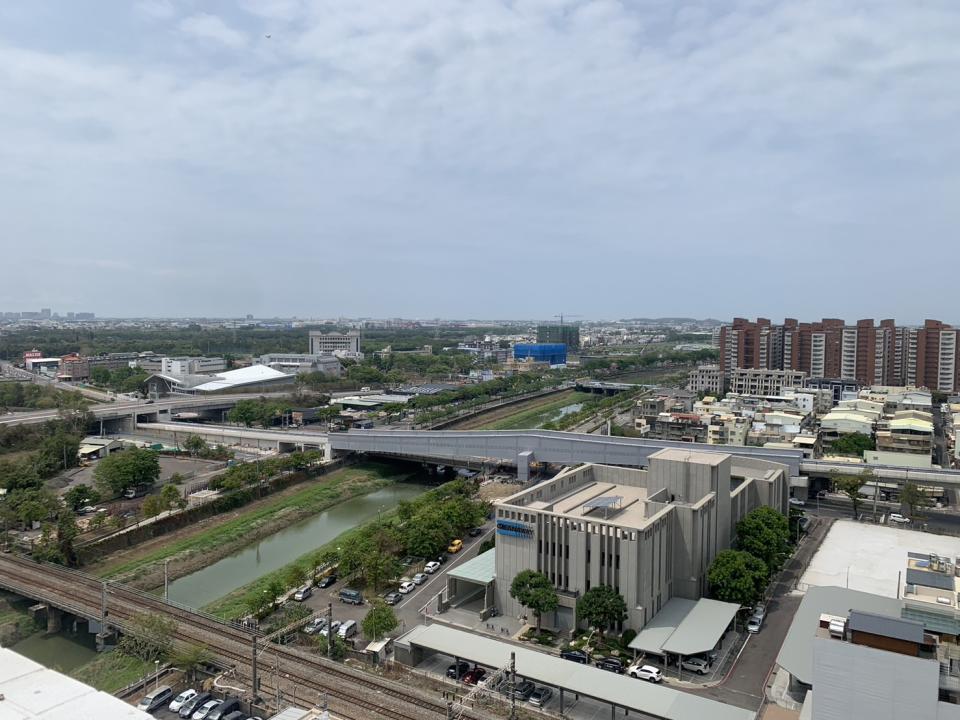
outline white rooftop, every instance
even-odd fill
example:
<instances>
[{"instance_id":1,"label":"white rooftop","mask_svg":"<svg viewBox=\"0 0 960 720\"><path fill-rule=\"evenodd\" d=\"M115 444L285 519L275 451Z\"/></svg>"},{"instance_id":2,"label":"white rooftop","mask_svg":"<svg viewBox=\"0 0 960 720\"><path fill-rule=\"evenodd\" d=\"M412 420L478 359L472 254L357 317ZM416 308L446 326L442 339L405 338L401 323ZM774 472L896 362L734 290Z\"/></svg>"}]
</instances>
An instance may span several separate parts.
<instances>
[{"instance_id":1,"label":"white rooftop","mask_svg":"<svg viewBox=\"0 0 960 720\"><path fill-rule=\"evenodd\" d=\"M800 587L815 586L840 586L893 598L897 598L898 580L907 565L907 552L932 553L951 558L960 557L960 538L937 535L896 527L861 524L846 519L834 523L800 581ZM863 512L869 512L869 503L863 503Z\"/></svg>"},{"instance_id":2,"label":"white rooftop","mask_svg":"<svg viewBox=\"0 0 960 720\"><path fill-rule=\"evenodd\" d=\"M119 699L45 667L8 649L0 649L0 720L151 720L152 716Z\"/></svg>"},{"instance_id":3,"label":"white rooftop","mask_svg":"<svg viewBox=\"0 0 960 720\"><path fill-rule=\"evenodd\" d=\"M290 375L265 365L252 365L247 367L215 374L213 380L197 385L192 389L203 392L210 392L245 385L272 381L281 378L290 378Z\"/></svg>"}]
</instances>

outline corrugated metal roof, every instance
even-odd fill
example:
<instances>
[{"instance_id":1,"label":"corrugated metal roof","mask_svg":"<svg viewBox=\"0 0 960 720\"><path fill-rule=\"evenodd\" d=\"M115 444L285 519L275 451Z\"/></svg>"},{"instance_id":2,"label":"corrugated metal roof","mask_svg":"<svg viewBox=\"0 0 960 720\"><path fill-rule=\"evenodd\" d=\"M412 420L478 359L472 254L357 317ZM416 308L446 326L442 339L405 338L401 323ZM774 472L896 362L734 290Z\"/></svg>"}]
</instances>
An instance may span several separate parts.
<instances>
[{"instance_id":1,"label":"corrugated metal roof","mask_svg":"<svg viewBox=\"0 0 960 720\"><path fill-rule=\"evenodd\" d=\"M509 663L511 651L516 654L516 674L536 682L564 688L569 691L665 720L755 720L755 712L725 704L690 693L641 681L622 675L561 659L556 656L506 643L490 638L437 624L420 626L398 640L399 644L410 643L492 668L503 668Z\"/></svg>"},{"instance_id":2,"label":"corrugated metal roof","mask_svg":"<svg viewBox=\"0 0 960 720\"><path fill-rule=\"evenodd\" d=\"M456 568L447 573L448 577L452 577L471 582L480 583L485 585L491 583L495 578L495 557L496 549L493 548L464 563Z\"/></svg>"},{"instance_id":3,"label":"corrugated metal roof","mask_svg":"<svg viewBox=\"0 0 960 720\"><path fill-rule=\"evenodd\" d=\"M98 720L151 720L152 716L121 700L43 666L8 649L0 649L0 695L4 699L0 706L0 720L74 720L94 718Z\"/></svg>"},{"instance_id":4,"label":"corrugated metal roof","mask_svg":"<svg viewBox=\"0 0 960 720\"><path fill-rule=\"evenodd\" d=\"M690 611L696 606L696 601L683 598L671 598L661 609L643 628L629 644L628 648L662 655L664 645Z\"/></svg>"},{"instance_id":5,"label":"corrugated metal roof","mask_svg":"<svg viewBox=\"0 0 960 720\"><path fill-rule=\"evenodd\" d=\"M824 613L846 617L852 609L898 618L901 612L901 602L895 599L839 587L823 586L808 589L797 611L777 658L777 664L803 683L813 685L813 640L819 624L819 616Z\"/></svg>"},{"instance_id":6,"label":"corrugated metal roof","mask_svg":"<svg viewBox=\"0 0 960 720\"><path fill-rule=\"evenodd\" d=\"M924 626L920 622L854 610L849 613L848 628L852 631L857 631L913 642L922 643L924 639Z\"/></svg>"},{"instance_id":7,"label":"corrugated metal roof","mask_svg":"<svg viewBox=\"0 0 960 720\"><path fill-rule=\"evenodd\" d=\"M710 599L701 598L687 615L662 648L667 652L687 656L713 649L720 640L739 610L739 605Z\"/></svg>"}]
</instances>

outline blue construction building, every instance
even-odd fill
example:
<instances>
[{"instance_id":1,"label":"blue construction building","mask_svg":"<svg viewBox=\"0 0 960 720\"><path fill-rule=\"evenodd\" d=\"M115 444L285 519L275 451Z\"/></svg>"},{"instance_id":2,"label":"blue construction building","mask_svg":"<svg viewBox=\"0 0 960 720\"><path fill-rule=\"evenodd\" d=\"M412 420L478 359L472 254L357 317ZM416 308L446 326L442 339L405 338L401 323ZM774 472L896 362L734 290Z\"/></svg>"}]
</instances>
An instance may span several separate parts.
<instances>
[{"instance_id":1,"label":"blue construction building","mask_svg":"<svg viewBox=\"0 0 960 720\"><path fill-rule=\"evenodd\" d=\"M514 345L514 359L519 361L526 360L530 360L538 362L546 362L552 365L565 365L567 361L567 345L562 343L538 343L534 344L518 344Z\"/></svg>"}]
</instances>

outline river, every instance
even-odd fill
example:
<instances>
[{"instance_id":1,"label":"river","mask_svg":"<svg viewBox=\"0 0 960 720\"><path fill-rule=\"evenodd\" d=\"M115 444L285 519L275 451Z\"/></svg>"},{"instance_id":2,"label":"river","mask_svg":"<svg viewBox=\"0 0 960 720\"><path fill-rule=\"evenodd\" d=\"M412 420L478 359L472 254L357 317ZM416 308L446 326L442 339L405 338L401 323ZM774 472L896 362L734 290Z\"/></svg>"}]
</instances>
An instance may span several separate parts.
<instances>
[{"instance_id":1,"label":"river","mask_svg":"<svg viewBox=\"0 0 960 720\"><path fill-rule=\"evenodd\" d=\"M405 482L395 484L362 496L345 501L326 510L313 517L305 519L207 567L171 582L169 588L169 599L191 607L200 608L255 580L264 575L282 567L304 554L329 542L345 531L377 517L378 511L391 509L402 499L413 499L431 486Z\"/></svg>"},{"instance_id":2,"label":"river","mask_svg":"<svg viewBox=\"0 0 960 720\"><path fill-rule=\"evenodd\" d=\"M46 667L62 672L67 673L87 663L97 655L95 635L87 632L87 623L79 623L80 633L74 634L64 630L54 635L47 636L43 632L39 632L20 641L12 646L12 650Z\"/></svg>"}]
</instances>

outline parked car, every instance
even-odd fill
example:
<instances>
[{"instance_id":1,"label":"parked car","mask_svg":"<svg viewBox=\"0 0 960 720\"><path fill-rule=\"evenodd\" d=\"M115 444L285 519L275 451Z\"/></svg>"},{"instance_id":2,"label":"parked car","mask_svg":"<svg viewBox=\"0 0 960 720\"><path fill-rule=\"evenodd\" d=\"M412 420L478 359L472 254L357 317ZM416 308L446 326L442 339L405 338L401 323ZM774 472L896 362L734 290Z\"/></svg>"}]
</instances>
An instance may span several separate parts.
<instances>
[{"instance_id":1,"label":"parked car","mask_svg":"<svg viewBox=\"0 0 960 720\"><path fill-rule=\"evenodd\" d=\"M403 597L400 593L393 591L395 592L389 592L385 594L384 599L387 605L397 605Z\"/></svg>"},{"instance_id":2,"label":"parked car","mask_svg":"<svg viewBox=\"0 0 960 720\"><path fill-rule=\"evenodd\" d=\"M910 518L905 516L900 513L890 513L888 517L890 522L901 524L908 524L911 522Z\"/></svg>"},{"instance_id":3,"label":"parked car","mask_svg":"<svg viewBox=\"0 0 960 720\"><path fill-rule=\"evenodd\" d=\"M464 661L460 661L460 662L452 664L446 669L446 677L458 680L466 673L469 671L470 667L468 663Z\"/></svg>"},{"instance_id":4,"label":"parked car","mask_svg":"<svg viewBox=\"0 0 960 720\"><path fill-rule=\"evenodd\" d=\"M416 585L420 585L427 581L428 575L424 573L418 573L413 576L413 581Z\"/></svg>"},{"instance_id":5,"label":"parked car","mask_svg":"<svg viewBox=\"0 0 960 720\"><path fill-rule=\"evenodd\" d=\"M316 634L325 627L327 622L326 618L318 617L310 621L303 629L304 633L310 635Z\"/></svg>"},{"instance_id":6,"label":"parked car","mask_svg":"<svg viewBox=\"0 0 960 720\"><path fill-rule=\"evenodd\" d=\"M504 682L506 678L501 674L494 673L486 675L478 681L477 685L480 687L492 692L497 691Z\"/></svg>"},{"instance_id":7,"label":"parked car","mask_svg":"<svg viewBox=\"0 0 960 720\"><path fill-rule=\"evenodd\" d=\"M358 625L355 620L350 619L342 623L338 631L338 636L343 639L347 639L357 634Z\"/></svg>"},{"instance_id":8,"label":"parked car","mask_svg":"<svg viewBox=\"0 0 960 720\"><path fill-rule=\"evenodd\" d=\"M190 718L195 710L212 698L211 693L203 692L195 696L183 704L178 712L180 718Z\"/></svg>"},{"instance_id":9,"label":"parked car","mask_svg":"<svg viewBox=\"0 0 960 720\"><path fill-rule=\"evenodd\" d=\"M408 594L414 590L416 586L414 582L410 581L405 581L399 584L399 592L402 594Z\"/></svg>"},{"instance_id":10,"label":"parked car","mask_svg":"<svg viewBox=\"0 0 960 720\"><path fill-rule=\"evenodd\" d=\"M240 700L237 698L226 698L213 710L207 715L207 720L223 720L228 715L240 709Z\"/></svg>"},{"instance_id":11,"label":"parked car","mask_svg":"<svg viewBox=\"0 0 960 720\"><path fill-rule=\"evenodd\" d=\"M325 626L319 630L319 635L326 637L330 637L330 633L337 633L342 622L338 620L333 620L329 626Z\"/></svg>"},{"instance_id":12,"label":"parked car","mask_svg":"<svg viewBox=\"0 0 960 720\"><path fill-rule=\"evenodd\" d=\"M799 498L791 497L788 500L789 505L797 507L802 507L806 505L805 501Z\"/></svg>"},{"instance_id":13,"label":"parked car","mask_svg":"<svg viewBox=\"0 0 960 720\"><path fill-rule=\"evenodd\" d=\"M363 595L357 590L346 588L344 588L339 591L339 601L348 604L363 605L364 603Z\"/></svg>"},{"instance_id":14,"label":"parked car","mask_svg":"<svg viewBox=\"0 0 960 720\"><path fill-rule=\"evenodd\" d=\"M297 589L293 596L293 599L298 602L303 602L308 598L312 596L312 589L310 585L306 585L302 587Z\"/></svg>"},{"instance_id":15,"label":"parked car","mask_svg":"<svg viewBox=\"0 0 960 720\"><path fill-rule=\"evenodd\" d=\"M469 671L461 678L463 683L473 685L477 685L487 674L485 669L478 666L476 666Z\"/></svg>"},{"instance_id":16,"label":"parked car","mask_svg":"<svg viewBox=\"0 0 960 720\"><path fill-rule=\"evenodd\" d=\"M173 695L172 689L168 686L164 685L157 688L145 695L138 704L138 709L147 712L151 712L161 707L169 702Z\"/></svg>"},{"instance_id":17,"label":"parked car","mask_svg":"<svg viewBox=\"0 0 960 720\"><path fill-rule=\"evenodd\" d=\"M462 540L458 539L453 539L450 543L447 549L447 553L455 553L459 552L462 548L463 544Z\"/></svg>"},{"instance_id":18,"label":"parked car","mask_svg":"<svg viewBox=\"0 0 960 720\"><path fill-rule=\"evenodd\" d=\"M324 577L317 583L317 587L323 589L327 588L331 586L337 582L338 578L337 573L332 573Z\"/></svg>"},{"instance_id":19,"label":"parked car","mask_svg":"<svg viewBox=\"0 0 960 720\"><path fill-rule=\"evenodd\" d=\"M217 699L211 699L206 702L195 710L191 716L192 720L206 720L211 713L221 704L221 700Z\"/></svg>"},{"instance_id":20,"label":"parked car","mask_svg":"<svg viewBox=\"0 0 960 720\"><path fill-rule=\"evenodd\" d=\"M519 700L528 700L535 691L536 687L532 681L524 680L517 683L513 690L513 697Z\"/></svg>"},{"instance_id":21,"label":"parked car","mask_svg":"<svg viewBox=\"0 0 960 720\"><path fill-rule=\"evenodd\" d=\"M436 572L436 571L440 569L440 563L436 561L431 561L426 563L424 570L427 574L432 574Z\"/></svg>"},{"instance_id":22,"label":"parked car","mask_svg":"<svg viewBox=\"0 0 960 720\"><path fill-rule=\"evenodd\" d=\"M234 710L227 715L221 720L247 720L246 714L239 710Z\"/></svg>"},{"instance_id":23,"label":"parked car","mask_svg":"<svg viewBox=\"0 0 960 720\"><path fill-rule=\"evenodd\" d=\"M471 529L468 533L468 537L477 537L483 534L483 528L479 527L476 527Z\"/></svg>"},{"instance_id":24,"label":"parked car","mask_svg":"<svg viewBox=\"0 0 960 720\"><path fill-rule=\"evenodd\" d=\"M183 691L172 700L168 705L168 709L173 712L178 712L183 705L193 698L197 696L198 692L194 689L189 689Z\"/></svg>"},{"instance_id":25,"label":"parked car","mask_svg":"<svg viewBox=\"0 0 960 720\"><path fill-rule=\"evenodd\" d=\"M643 664L637 663L629 667L627 672L631 677L657 683L663 682L663 674L660 669L648 664Z\"/></svg>"},{"instance_id":26,"label":"parked car","mask_svg":"<svg viewBox=\"0 0 960 720\"><path fill-rule=\"evenodd\" d=\"M552 689L545 686L539 686L533 691L529 697L530 704L536 707L543 707L548 703L552 696Z\"/></svg>"},{"instance_id":27,"label":"parked car","mask_svg":"<svg viewBox=\"0 0 960 720\"><path fill-rule=\"evenodd\" d=\"M586 652L579 650L562 650L559 656L563 659L585 664L589 664L589 656Z\"/></svg>"},{"instance_id":28,"label":"parked car","mask_svg":"<svg viewBox=\"0 0 960 720\"><path fill-rule=\"evenodd\" d=\"M605 657L595 661L595 666L601 669L622 674L625 670L623 661L618 658L610 657Z\"/></svg>"},{"instance_id":29,"label":"parked car","mask_svg":"<svg viewBox=\"0 0 960 720\"><path fill-rule=\"evenodd\" d=\"M698 657L691 657L687 658L684 658L681 664L681 668L702 675L707 674L710 670L710 663L706 659Z\"/></svg>"},{"instance_id":30,"label":"parked car","mask_svg":"<svg viewBox=\"0 0 960 720\"><path fill-rule=\"evenodd\" d=\"M763 618L754 615L748 619L746 628L748 633L754 634L759 632L762 626Z\"/></svg>"},{"instance_id":31,"label":"parked car","mask_svg":"<svg viewBox=\"0 0 960 720\"><path fill-rule=\"evenodd\" d=\"M766 605L762 603L757 603L754 608L752 615L756 617L760 618L761 622L765 619L766 611Z\"/></svg>"}]
</instances>

